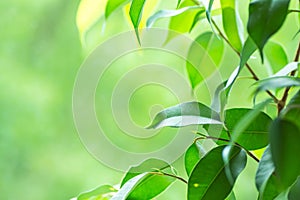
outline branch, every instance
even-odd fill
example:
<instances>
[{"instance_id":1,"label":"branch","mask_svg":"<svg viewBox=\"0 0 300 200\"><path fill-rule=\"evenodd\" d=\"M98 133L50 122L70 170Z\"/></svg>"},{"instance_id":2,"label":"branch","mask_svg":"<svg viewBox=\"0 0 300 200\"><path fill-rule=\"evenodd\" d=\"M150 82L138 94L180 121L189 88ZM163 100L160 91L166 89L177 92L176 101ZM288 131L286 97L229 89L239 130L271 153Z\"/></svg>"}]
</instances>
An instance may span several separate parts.
<instances>
[{"instance_id":1,"label":"branch","mask_svg":"<svg viewBox=\"0 0 300 200\"><path fill-rule=\"evenodd\" d=\"M161 172L148 172L151 174L159 175L172 177L181 181L185 183L186 185L188 183L184 178L171 174L163 172L159 171Z\"/></svg>"},{"instance_id":2,"label":"branch","mask_svg":"<svg viewBox=\"0 0 300 200\"><path fill-rule=\"evenodd\" d=\"M241 56L239 51L233 47L229 40L226 37L220 29L216 23L212 18L211 20L213 24L217 30L219 34L232 49L239 57ZM248 70L251 74L253 79L256 81L260 80L259 79L259 78L248 63L245 64L245 65ZM267 91L266 91L269 96L273 99L275 103L278 103L279 101L276 96L272 94L268 89Z\"/></svg>"},{"instance_id":3,"label":"branch","mask_svg":"<svg viewBox=\"0 0 300 200\"><path fill-rule=\"evenodd\" d=\"M221 138L210 136L205 135L201 133L197 132L197 134L201 135L203 137L196 138L194 141L194 143L199 140L207 139L218 140L218 141L231 142L231 141L227 139ZM243 147L243 146L236 142L234 142L235 145L245 150L247 154L257 162L260 162L260 160L253 154L248 150Z\"/></svg>"},{"instance_id":4,"label":"branch","mask_svg":"<svg viewBox=\"0 0 300 200\"><path fill-rule=\"evenodd\" d=\"M281 99L278 103L277 105L278 111L278 115L285 106L291 87L287 87L287 89L286 87L283 95ZM300 43L299 41L297 52L296 50L296 54L294 60L296 62L300 61L299 60L300 54ZM295 76L297 70L295 70L291 72L290 76Z\"/></svg>"}]
</instances>

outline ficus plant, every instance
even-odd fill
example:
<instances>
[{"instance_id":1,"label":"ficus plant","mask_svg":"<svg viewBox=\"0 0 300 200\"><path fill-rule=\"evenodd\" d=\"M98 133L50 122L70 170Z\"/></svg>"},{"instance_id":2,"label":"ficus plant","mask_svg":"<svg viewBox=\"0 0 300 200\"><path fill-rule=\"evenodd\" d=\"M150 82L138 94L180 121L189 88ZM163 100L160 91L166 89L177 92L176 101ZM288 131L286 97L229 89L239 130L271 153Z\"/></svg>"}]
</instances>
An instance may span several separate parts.
<instances>
[{"instance_id":1,"label":"ficus plant","mask_svg":"<svg viewBox=\"0 0 300 200\"><path fill-rule=\"evenodd\" d=\"M197 124L202 127L201 131L195 130L196 137L193 143L183 152L185 164L186 176L178 175L172 164L161 160L153 159L147 160L140 165L130 168L125 174L119 188L108 185L104 185L90 191L81 193L77 198L78 200L97 199L153 199L161 193L175 181L182 181L186 186L187 190L186 198L190 200L206 199L211 200L236 199L233 190L236 180L244 169L249 158L258 163L255 180L259 200L288 199L295 200L300 199L300 132L300 96L298 71L300 50L299 39L299 0L254 0L250 1L226 0L209 0L205 1L191 0L178 0L173 10L159 10L155 12L147 19L146 26L151 27L159 20L169 19L168 29L188 35L198 27L206 23L209 26L203 26L207 31L195 37L194 41L203 47L215 64L219 64L225 47L234 53L239 64L231 74L227 75L224 82L217 87L210 107L201 102L185 102L163 110L157 114L148 128L179 127ZM146 0L107 0L104 16L108 24L110 15L126 5L131 5L128 13L138 41L140 42L139 28ZM227 103L232 94L234 85L242 78L242 72L248 73L253 81L254 92L248 92L253 101L253 108L227 107ZM192 91L207 78L202 76L198 71L199 66L194 66L187 62L185 67ZM289 41L271 40L281 31L288 32L292 31ZM245 21L241 20L237 3L242 3L248 10L248 15ZM203 152L201 146L203 140L211 140L216 144L207 152ZM262 77L257 71L260 66L269 74ZM283 25L290 22L294 29L290 30ZM251 62L253 56L259 57L259 63ZM269 112L268 107L276 108ZM189 54L193 54L192 45ZM259 156L258 151L264 152Z\"/></svg>"}]
</instances>

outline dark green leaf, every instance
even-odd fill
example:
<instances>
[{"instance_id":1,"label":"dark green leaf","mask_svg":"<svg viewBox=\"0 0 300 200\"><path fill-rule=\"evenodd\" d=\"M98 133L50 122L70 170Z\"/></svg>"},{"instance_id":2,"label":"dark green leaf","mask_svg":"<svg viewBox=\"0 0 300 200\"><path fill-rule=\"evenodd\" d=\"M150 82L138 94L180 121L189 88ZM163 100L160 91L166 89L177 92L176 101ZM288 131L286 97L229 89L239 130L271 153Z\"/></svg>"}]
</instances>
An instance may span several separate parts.
<instances>
[{"instance_id":1,"label":"dark green leaf","mask_svg":"<svg viewBox=\"0 0 300 200\"><path fill-rule=\"evenodd\" d=\"M300 129L296 125L291 122L280 118L274 120L270 129L270 148L272 153L272 157L275 167L275 172L284 188L289 187L296 179L300 174L300 160L297 152L300 152L300 144L299 146L300 138Z\"/></svg>"},{"instance_id":2,"label":"dark green leaf","mask_svg":"<svg viewBox=\"0 0 300 200\"><path fill-rule=\"evenodd\" d=\"M247 26L248 32L250 36L254 41L260 51L263 60L262 50L264 46L270 37L279 30L283 23L288 13L288 9L290 0L254 0L250 3L249 10L249 17Z\"/></svg>"},{"instance_id":3,"label":"dark green leaf","mask_svg":"<svg viewBox=\"0 0 300 200\"><path fill-rule=\"evenodd\" d=\"M294 184L290 189L290 191L288 195L288 199L291 200L299 200L300 198L300 178L299 176L297 180Z\"/></svg>"},{"instance_id":4,"label":"dark green leaf","mask_svg":"<svg viewBox=\"0 0 300 200\"><path fill-rule=\"evenodd\" d=\"M128 2L130 1L128 0L108 0L106 5L105 12L105 18L107 19L114 11Z\"/></svg>"},{"instance_id":5,"label":"dark green leaf","mask_svg":"<svg viewBox=\"0 0 300 200\"><path fill-rule=\"evenodd\" d=\"M205 78L212 74L216 69L219 65L223 56L224 46L223 41L218 38L211 32L205 32L197 37L191 46L188 53L188 58L186 64L186 66L190 82L193 89Z\"/></svg>"},{"instance_id":6,"label":"dark green leaf","mask_svg":"<svg viewBox=\"0 0 300 200\"><path fill-rule=\"evenodd\" d=\"M204 149L202 149L200 145L196 143L193 143L187 150L185 154L185 167L186 173L187 173L189 177L191 173L196 164L199 162L200 158L202 158L205 153Z\"/></svg>"},{"instance_id":7,"label":"dark green leaf","mask_svg":"<svg viewBox=\"0 0 300 200\"><path fill-rule=\"evenodd\" d=\"M177 0L177 4L176 8L179 8L181 1L182 0Z\"/></svg>"},{"instance_id":8,"label":"dark green leaf","mask_svg":"<svg viewBox=\"0 0 300 200\"><path fill-rule=\"evenodd\" d=\"M237 12L235 8L236 4L236 1L234 0L221 0L222 13L222 17L223 25L224 29L229 41L236 50L240 52L242 49L242 41L241 39L243 27L239 26L239 17Z\"/></svg>"},{"instance_id":9,"label":"dark green leaf","mask_svg":"<svg viewBox=\"0 0 300 200\"><path fill-rule=\"evenodd\" d=\"M109 199L109 197L112 197L115 192L116 194L117 190L115 188L109 185L103 185L94 189L80 194L77 198L77 200L84 200L101 199Z\"/></svg>"},{"instance_id":10,"label":"dark green leaf","mask_svg":"<svg viewBox=\"0 0 300 200\"><path fill-rule=\"evenodd\" d=\"M195 124L222 124L219 120L218 114L206 106L198 102L186 102L188 103L183 103L166 109L157 114L154 119L152 123L148 128L159 128L167 126L175 127L179 127L184 126Z\"/></svg>"},{"instance_id":11,"label":"dark green leaf","mask_svg":"<svg viewBox=\"0 0 300 200\"><path fill-rule=\"evenodd\" d=\"M255 83L259 86L256 88L255 97L259 92L269 90L279 89L287 87L298 86L300 86L300 78L296 77L286 76L281 76L277 77L272 77L261 80Z\"/></svg>"},{"instance_id":12,"label":"dark green leaf","mask_svg":"<svg viewBox=\"0 0 300 200\"><path fill-rule=\"evenodd\" d=\"M132 167L127 173L123 179L121 183L121 190L127 191L127 199L139 199L144 200L150 199L156 196L165 190L175 179L171 177L160 174L159 175L159 171L170 171L170 165L164 161L156 159L150 159L145 161L140 165L136 167ZM131 182L135 177L139 177L142 173L145 176L141 176L139 180ZM158 172L155 174L150 172ZM133 184L128 184L129 181Z\"/></svg>"},{"instance_id":13,"label":"dark green leaf","mask_svg":"<svg viewBox=\"0 0 300 200\"><path fill-rule=\"evenodd\" d=\"M139 25L142 15L143 8L146 0L132 0L132 1L129 13L132 23L135 29L138 41L140 44L140 41L138 29Z\"/></svg>"},{"instance_id":14,"label":"dark green leaf","mask_svg":"<svg viewBox=\"0 0 300 200\"><path fill-rule=\"evenodd\" d=\"M273 73L277 72L281 69L288 64L288 59L286 54L283 48L280 44L270 41L265 45L264 52L269 63L273 71L272 71ZM283 75L288 75L286 74L285 74Z\"/></svg>"},{"instance_id":15,"label":"dark green leaf","mask_svg":"<svg viewBox=\"0 0 300 200\"><path fill-rule=\"evenodd\" d=\"M273 174L272 174L264 184L261 189L260 192L259 196L259 200L273 200L283 191L281 187L281 185L277 177Z\"/></svg>"},{"instance_id":16,"label":"dark green leaf","mask_svg":"<svg viewBox=\"0 0 300 200\"><path fill-rule=\"evenodd\" d=\"M300 91L298 91L293 97L288 104L284 110L282 111L281 116L283 118L290 121L296 125L297 125L300 130L300 120L299 122L300 116Z\"/></svg>"},{"instance_id":17,"label":"dark green leaf","mask_svg":"<svg viewBox=\"0 0 300 200\"><path fill-rule=\"evenodd\" d=\"M147 25L146 25L148 28L152 26L155 22L157 20L161 18L171 17L179 15L187 11L192 10L196 10L196 9L200 11L203 10L205 10L204 7L196 6L188 6L177 10L161 10L157 12L153 15L147 20Z\"/></svg>"},{"instance_id":18,"label":"dark green leaf","mask_svg":"<svg viewBox=\"0 0 300 200\"><path fill-rule=\"evenodd\" d=\"M188 199L191 200L199 199L218 200L222 200L226 198L233 188L233 184L230 183L226 175L225 170L225 165L222 158L222 153L225 146L219 146L212 150L203 157L198 163L193 170L188 182ZM229 157L231 173L231 175L235 180L244 168L246 164L246 153L238 147L234 146Z\"/></svg>"},{"instance_id":19,"label":"dark green leaf","mask_svg":"<svg viewBox=\"0 0 300 200\"><path fill-rule=\"evenodd\" d=\"M235 144L233 143L236 142L248 150L252 150L259 149L265 147L268 143L268 133L269 127L273 120L267 115L260 110L265 107L270 101L267 101L257 105L254 109L238 108L230 109L226 110L225 115L225 124L227 131L220 125L205 125L203 126L211 136L212 136L229 140L228 131L231 135L231 144ZM221 141L217 141L218 144L225 144Z\"/></svg>"},{"instance_id":20,"label":"dark green leaf","mask_svg":"<svg viewBox=\"0 0 300 200\"><path fill-rule=\"evenodd\" d=\"M270 148L268 145L259 163L258 169L256 173L256 187L258 191L263 191L262 188L272 174L274 172L275 168L271 155Z\"/></svg>"}]
</instances>

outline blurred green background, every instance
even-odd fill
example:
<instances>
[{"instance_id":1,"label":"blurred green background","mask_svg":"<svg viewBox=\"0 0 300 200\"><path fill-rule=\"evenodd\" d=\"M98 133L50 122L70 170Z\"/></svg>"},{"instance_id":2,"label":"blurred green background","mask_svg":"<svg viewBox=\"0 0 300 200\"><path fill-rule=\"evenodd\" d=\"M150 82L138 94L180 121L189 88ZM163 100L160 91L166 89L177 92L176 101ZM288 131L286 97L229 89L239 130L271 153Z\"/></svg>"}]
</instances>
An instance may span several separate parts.
<instances>
[{"instance_id":1,"label":"blurred green background","mask_svg":"<svg viewBox=\"0 0 300 200\"><path fill-rule=\"evenodd\" d=\"M103 24L103 19L97 22L91 31L85 48L82 47L79 34L76 25L76 14L80 0L72 1L46 0L12 0L10 1L0 1L0 75L0 177L0 199L21 199L25 200L44 199L69 199L81 192L103 184L116 184L120 181L122 174L102 165L89 154L81 143L74 126L72 112L72 91L77 71L89 51L99 42L119 31L131 28L121 12L113 14L107 24L105 34L99 37ZM240 186L239 194L249 198L249 194L256 195L253 181L249 187L248 179L253 180L254 171L256 164L251 161L248 168L238 182ZM294 52L295 46L291 38L295 30L294 21L290 20L284 27L288 32L281 31L274 39L278 38L285 43L285 50ZM236 104L244 107L251 106L251 98L240 93L242 86L247 87L254 82L244 81L235 89L240 98L229 102L230 107ZM234 64L228 59L222 63L224 76L228 76L233 68L237 65L238 59ZM185 196L184 189L178 194L174 193L164 194L160 199L179 199ZM174 8L177 1L166 3L161 3L161 8ZM179 188L183 189L182 183L175 183L171 190L175 191ZM199 99L205 103L209 103L207 99L199 94ZM174 166L182 169L182 159ZM226 58L236 56L227 50ZM164 26L168 21L163 19L158 25ZM205 90L205 86L200 86L196 93L197 95L201 89ZM263 70L260 75L266 75ZM248 14L244 12L244 18ZM294 55L290 53L289 58Z\"/></svg>"}]
</instances>

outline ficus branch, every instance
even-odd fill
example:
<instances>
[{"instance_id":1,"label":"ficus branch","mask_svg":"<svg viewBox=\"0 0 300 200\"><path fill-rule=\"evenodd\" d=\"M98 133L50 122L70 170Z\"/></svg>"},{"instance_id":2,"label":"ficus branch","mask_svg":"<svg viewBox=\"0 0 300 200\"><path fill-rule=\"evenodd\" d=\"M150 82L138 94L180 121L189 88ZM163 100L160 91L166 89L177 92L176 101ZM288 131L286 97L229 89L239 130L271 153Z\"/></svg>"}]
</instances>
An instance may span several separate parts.
<instances>
[{"instance_id":1,"label":"ficus branch","mask_svg":"<svg viewBox=\"0 0 300 200\"><path fill-rule=\"evenodd\" d=\"M227 139L221 138L210 136L205 135L201 133L197 132L197 134L201 135L203 137L199 137L194 140L194 143L199 140L211 139L214 140L228 142L228 143L231 142L231 141ZM257 162L260 162L260 160L253 154L248 150L246 149L241 145L236 142L234 142L235 145L245 150L247 154Z\"/></svg>"},{"instance_id":2,"label":"ficus branch","mask_svg":"<svg viewBox=\"0 0 300 200\"><path fill-rule=\"evenodd\" d=\"M157 172L148 172L151 174L159 175L163 176L167 176L172 177L181 181L185 183L186 185L188 183L184 178L177 176L173 174L171 174L164 172L161 171Z\"/></svg>"},{"instance_id":3,"label":"ficus branch","mask_svg":"<svg viewBox=\"0 0 300 200\"><path fill-rule=\"evenodd\" d=\"M212 22L219 34L224 40L232 49L240 58L241 55L239 51L233 47L233 46L223 33L220 29L216 23L212 18L211 20ZM245 64L245 65L248 70L251 74L253 79L256 81L260 80L259 79L259 78L248 63ZM272 94L273 93L268 90L266 91L269 96L273 99L275 103L278 103L279 101L276 96Z\"/></svg>"},{"instance_id":4,"label":"ficus branch","mask_svg":"<svg viewBox=\"0 0 300 200\"><path fill-rule=\"evenodd\" d=\"M277 104L278 111L278 115L280 114L281 110L285 107L286 103L291 87L286 87L284 91L284 93L282 97ZM298 45L298 46L294 60L296 62L300 61L299 60L300 54L300 41ZM295 76L297 70L295 70L291 72L290 76Z\"/></svg>"}]
</instances>

